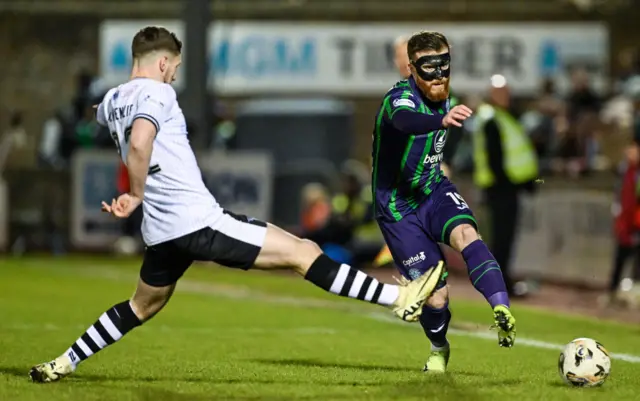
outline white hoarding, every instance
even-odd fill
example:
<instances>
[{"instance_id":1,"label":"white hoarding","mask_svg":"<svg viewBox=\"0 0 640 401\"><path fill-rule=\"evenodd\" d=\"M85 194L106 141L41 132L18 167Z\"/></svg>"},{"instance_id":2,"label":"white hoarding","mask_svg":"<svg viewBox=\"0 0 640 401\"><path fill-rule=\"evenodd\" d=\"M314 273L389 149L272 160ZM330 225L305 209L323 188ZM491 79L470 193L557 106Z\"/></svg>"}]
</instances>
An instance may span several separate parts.
<instances>
[{"instance_id":1,"label":"white hoarding","mask_svg":"<svg viewBox=\"0 0 640 401\"><path fill-rule=\"evenodd\" d=\"M248 95L274 93L326 93L348 95L379 95L399 79L391 61L393 39L397 36L425 29L443 32L449 39L452 46L452 88L458 92L479 92L487 89L489 75L501 73L509 79L514 91L519 94L536 94L545 76L553 76L562 89L568 86L568 70L573 66L584 66L591 71L593 84L599 91L605 87L608 70L608 30L603 24L595 23L499 23L481 24L477 23L435 24L430 23L330 24L282 22L239 22L219 21L210 27L207 39L210 81L221 94ZM177 21L148 21L108 20L100 26L100 57L101 75L107 85L115 85L128 79L131 60L130 47L132 38L137 31L146 25L162 25L184 38L183 25ZM184 83L180 78L177 83L178 88Z\"/></svg>"}]
</instances>

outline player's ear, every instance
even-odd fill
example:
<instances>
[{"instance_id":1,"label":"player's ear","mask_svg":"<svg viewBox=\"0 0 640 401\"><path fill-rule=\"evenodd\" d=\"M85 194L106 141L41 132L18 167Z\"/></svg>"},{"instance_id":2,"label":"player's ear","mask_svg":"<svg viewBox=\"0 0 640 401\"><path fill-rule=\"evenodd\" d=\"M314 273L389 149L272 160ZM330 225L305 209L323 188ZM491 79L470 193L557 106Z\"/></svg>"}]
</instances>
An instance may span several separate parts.
<instances>
[{"instance_id":1,"label":"player's ear","mask_svg":"<svg viewBox=\"0 0 640 401\"><path fill-rule=\"evenodd\" d=\"M410 73L415 76L416 74L415 66L410 62L409 62L407 66Z\"/></svg>"},{"instance_id":2,"label":"player's ear","mask_svg":"<svg viewBox=\"0 0 640 401\"><path fill-rule=\"evenodd\" d=\"M167 70L168 66L168 57L165 55L164 55L160 57L159 61L159 65L160 71L164 73Z\"/></svg>"}]
</instances>

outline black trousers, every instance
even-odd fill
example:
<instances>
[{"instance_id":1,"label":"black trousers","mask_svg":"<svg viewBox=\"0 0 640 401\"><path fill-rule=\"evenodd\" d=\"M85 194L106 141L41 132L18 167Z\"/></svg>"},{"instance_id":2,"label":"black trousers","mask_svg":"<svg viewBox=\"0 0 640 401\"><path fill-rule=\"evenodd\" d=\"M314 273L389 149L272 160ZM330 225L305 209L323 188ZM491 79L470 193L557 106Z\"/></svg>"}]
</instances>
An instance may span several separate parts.
<instances>
[{"instance_id":1,"label":"black trousers","mask_svg":"<svg viewBox=\"0 0 640 401\"><path fill-rule=\"evenodd\" d=\"M632 277L634 281L640 281L640 245L634 246L627 246L618 244L615 249L614 264L610 280L609 290L612 294L616 291L620 283L626 262L631 258L633 258L633 273Z\"/></svg>"},{"instance_id":2,"label":"black trousers","mask_svg":"<svg viewBox=\"0 0 640 401\"><path fill-rule=\"evenodd\" d=\"M513 296L514 281L511 276L511 263L520 209L519 190L516 188L491 188L486 190L486 197L488 209L490 213L491 229L491 241L490 248L496 260L501 267L508 293Z\"/></svg>"}]
</instances>

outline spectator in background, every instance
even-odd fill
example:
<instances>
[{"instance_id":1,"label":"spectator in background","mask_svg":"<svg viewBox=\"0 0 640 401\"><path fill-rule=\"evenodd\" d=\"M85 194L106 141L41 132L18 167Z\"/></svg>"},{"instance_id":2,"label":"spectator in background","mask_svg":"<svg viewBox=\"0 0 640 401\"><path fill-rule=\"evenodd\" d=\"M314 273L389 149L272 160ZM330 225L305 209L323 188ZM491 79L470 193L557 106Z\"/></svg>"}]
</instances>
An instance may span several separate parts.
<instances>
[{"instance_id":1,"label":"spectator in background","mask_svg":"<svg viewBox=\"0 0 640 401\"><path fill-rule=\"evenodd\" d=\"M635 75L627 77L619 93L609 100L601 112L600 119L606 125L608 132L607 140L601 143L602 153L615 163L618 160L621 153L628 145L629 138L634 136L634 131L640 130L640 127L634 126L637 124L635 98L640 94L640 76Z\"/></svg>"},{"instance_id":2,"label":"spectator in background","mask_svg":"<svg viewBox=\"0 0 640 401\"><path fill-rule=\"evenodd\" d=\"M69 165L73 154L77 147L77 141L75 137L75 132L74 130L76 121L74 118L73 109L72 107L68 107L59 113L62 123L63 133L59 149L61 157L65 166Z\"/></svg>"},{"instance_id":3,"label":"spectator in background","mask_svg":"<svg viewBox=\"0 0 640 401\"><path fill-rule=\"evenodd\" d=\"M95 106L101 102L110 88L100 79L94 79L89 88L89 103L91 106L94 113L94 120L96 110ZM102 126L96 123L95 139L94 143L97 148L113 150L115 145L110 132L107 126Z\"/></svg>"},{"instance_id":4,"label":"spectator in background","mask_svg":"<svg viewBox=\"0 0 640 401\"><path fill-rule=\"evenodd\" d=\"M343 176L349 177L353 180L351 184L353 189L351 196L350 204L355 207L353 213L356 222L354 231L354 235L349 246L353 253L353 264L358 265L369 264L373 261L380 249L385 243L378 225L374 218L375 215L372 194L372 188L369 181L371 172L369 167L355 161L347 161L343 166ZM334 197L334 207L336 207L338 197Z\"/></svg>"},{"instance_id":5,"label":"spectator in background","mask_svg":"<svg viewBox=\"0 0 640 401\"><path fill-rule=\"evenodd\" d=\"M354 265L360 265L372 262L383 243L380 232L373 218L373 212L371 202L371 189L363 184L360 174L352 168L354 163L346 162L341 172L340 180L341 184L340 191L329 200L328 195L323 186L316 184L306 186L303 195L303 207L302 224L304 231L301 236L315 242L331 257L337 261Z\"/></svg>"},{"instance_id":6,"label":"spectator in background","mask_svg":"<svg viewBox=\"0 0 640 401\"><path fill-rule=\"evenodd\" d=\"M594 159L598 151L596 136L599 121L598 117L601 107L601 100L590 86L588 73L583 69L575 69L572 74L572 89L566 100L568 129L566 134L562 139L560 153L566 163L565 167L572 177L588 171L593 167Z\"/></svg>"},{"instance_id":7,"label":"spectator in background","mask_svg":"<svg viewBox=\"0 0 640 401\"><path fill-rule=\"evenodd\" d=\"M450 126L448 130L446 142L443 151L443 161L441 164L441 169L447 177L451 177L453 173L451 169L456 151L460 143L463 139L465 135L465 129L464 125L462 127ZM450 91L449 103L451 108L461 103L460 100Z\"/></svg>"},{"instance_id":8,"label":"spectator in background","mask_svg":"<svg viewBox=\"0 0 640 401\"><path fill-rule=\"evenodd\" d=\"M311 234L325 228L331 216L331 205L329 193L325 187L319 183L310 183L305 185L302 191L301 223L301 227L304 233Z\"/></svg>"},{"instance_id":9,"label":"spectator in background","mask_svg":"<svg viewBox=\"0 0 640 401\"><path fill-rule=\"evenodd\" d=\"M582 69L576 69L572 74L572 89L567 99L568 107L568 117L572 122L578 120L583 115L589 113L595 113L599 112L601 105L601 101L598 95L592 89L589 82L589 76L586 70Z\"/></svg>"},{"instance_id":10,"label":"spectator in background","mask_svg":"<svg viewBox=\"0 0 640 401\"><path fill-rule=\"evenodd\" d=\"M500 75L494 75L491 80L492 86L488 103L481 105L476 112L476 124L473 136L474 154L474 182L485 194L486 203L491 215L491 250L502 270L503 276L510 296L519 296L524 294L515 292L515 286L510 270L512 255L520 212L520 198L523 190L534 191L534 180L538 178L538 163L534 148L524 129L510 113L511 98L506 79Z\"/></svg>"},{"instance_id":11,"label":"spectator in background","mask_svg":"<svg viewBox=\"0 0 640 401\"><path fill-rule=\"evenodd\" d=\"M566 128L566 123L564 123L564 104L558 97L556 93L555 82L551 79L546 79L543 83L539 98L533 101L528 110L522 115L520 120L525 130L531 139L540 162L540 166L543 171L548 170L551 165L551 161L556 149L556 143L559 133L563 135Z\"/></svg>"},{"instance_id":12,"label":"spectator in background","mask_svg":"<svg viewBox=\"0 0 640 401\"><path fill-rule=\"evenodd\" d=\"M409 66L410 61L408 55L407 51L408 37L404 36L400 36L395 39L394 44L394 48L393 61L396 68L402 80L403 79L407 79L411 74Z\"/></svg>"},{"instance_id":13,"label":"spectator in background","mask_svg":"<svg viewBox=\"0 0 640 401\"><path fill-rule=\"evenodd\" d=\"M94 82L93 74L87 71L81 71L76 78L76 94L72 102L73 108L73 119L76 121L83 119L85 114L85 109L93 104L92 101L92 94L91 92L93 80Z\"/></svg>"},{"instance_id":14,"label":"spectator in background","mask_svg":"<svg viewBox=\"0 0 640 401\"><path fill-rule=\"evenodd\" d=\"M628 93L633 105L632 120L632 126L633 136L634 140L640 143L640 76L636 76L629 82L628 87Z\"/></svg>"},{"instance_id":15,"label":"spectator in background","mask_svg":"<svg viewBox=\"0 0 640 401\"><path fill-rule=\"evenodd\" d=\"M640 190L638 178L640 174L640 148L638 140L634 140L632 144L627 148L625 160L619 165L619 171L622 177L616 200L612 208L614 219L614 231L616 243L615 254L608 292L601 301L606 306L621 301L623 297L618 297L618 289L620 285L625 264L630 259L634 259L633 280L636 288L633 292L630 285L627 289L627 300L634 301L638 294L637 286L640 281Z\"/></svg>"},{"instance_id":16,"label":"spectator in background","mask_svg":"<svg viewBox=\"0 0 640 401\"><path fill-rule=\"evenodd\" d=\"M301 237L308 239L318 244L328 256L339 262L351 264L353 255L349 247L354 235L356 223L351 216L348 197L344 198L342 192L330 200L325 188L319 184L305 187L303 194L303 204L302 225L303 231Z\"/></svg>"},{"instance_id":17,"label":"spectator in background","mask_svg":"<svg viewBox=\"0 0 640 401\"><path fill-rule=\"evenodd\" d=\"M620 70L618 77L615 83L615 93L623 93L625 90L625 85L628 80L636 76L640 75L640 57L638 57L638 49L633 47L625 49L620 53L618 58Z\"/></svg>"},{"instance_id":18,"label":"spectator in background","mask_svg":"<svg viewBox=\"0 0 640 401\"><path fill-rule=\"evenodd\" d=\"M475 129L475 114L465 120L463 127L450 127L448 136L443 153L444 161L450 160L451 170L457 172L471 173L473 170L473 151L472 136ZM483 103L482 97L475 94L471 94L464 97L463 103L473 110L477 110L479 106ZM454 140L456 135L459 136L458 141ZM461 133L456 133L456 129L462 131Z\"/></svg>"},{"instance_id":19,"label":"spectator in background","mask_svg":"<svg viewBox=\"0 0 640 401\"><path fill-rule=\"evenodd\" d=\"M63 140L65 135L65 120L62 112L58 111L43 123L42 134L40 141L40 145L38 149L38 160L41 167L59 168L64 165L64 161L62 153Z\"/></svg>"},{"instance_id":20,"label":"spectator in background","mask_svg":"<svg viewBox=\"0 0 640 401\"><path fill-rule=\"evenodd\" d=\"M343 169L340 176L340 191L334 195L331 202L332 206L332 219L335 225L341 229L336 231L336 239L346 244L353 239L355 230L359 224L363 223L367 215L369 203L361 197L362 184L354 172Z\"/></svg>"},{"instance_id":21,"label":"spectator in background","mask_svg":"<svg viewBox=\"0 0 640 401\"><path fill-rule=\"evenodd\" d=\"M15 150L20 150L26 148L28 139L26 131L23 125L23 113L19 111L11 114L9 127L5 133L0 138L0 174L9 162Z\"/></svg>"},{"instance_id":22,"label":"spectator in background","mask_svg":"<svg viewBox=\"0 0 640 401\"><path fill-rule=\"evenodd\" d=\"M214 100L212 100L213 104L212 116L213 128L209 145L210 148L230 150L234 149L236 146L236 139L235 135L236 131L236 126L231 112L225 107Z\"/></svg>"},{"instance_id":23,"label":"spectator in background","mask_svg":"<svg viewBox=\"0 0 640 401\"><path fill-rule=\"evenodd\" d=\"M92 105L88 103L85 105L81 119L77 121L74 128L75 138L78 147L87 149L88 148L96 148L98 129L99 127L95 119L95 111Z\"/></svg>"}]
</instances>

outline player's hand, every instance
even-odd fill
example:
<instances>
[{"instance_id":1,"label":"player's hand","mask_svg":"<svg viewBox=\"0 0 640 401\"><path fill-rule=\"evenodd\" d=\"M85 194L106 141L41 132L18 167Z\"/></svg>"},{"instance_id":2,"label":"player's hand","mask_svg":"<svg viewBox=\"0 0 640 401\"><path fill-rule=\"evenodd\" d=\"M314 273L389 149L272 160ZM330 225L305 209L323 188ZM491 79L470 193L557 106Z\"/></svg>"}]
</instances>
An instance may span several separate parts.
<instances>
[{"instance_id":1,"label":"player's hand","mask_svg":"<svg viewBox=\"0 0 640 401\"><path fill-rule=\"evenodd\" d=\"M110 205L103 201L102 204L102 211L105 212L110 213L116 217L121 218L125 218L129 217L142 202L140 198L133 196L129 194L121 194L117 199L113 199Z\"/></svg>"},{"instance_id":2,"label":"player's hand","mask_svg":"<svg viewBox=\"0 0 640 401\"><path fill-rule=\"evenodd\" d=\"M442 124L445 129L451 126L462 127L462 122L471 116L473 112L470 108L464 105L457 105L452 108L445 116L443 119Z\"/></svg>"}]
</instances>

